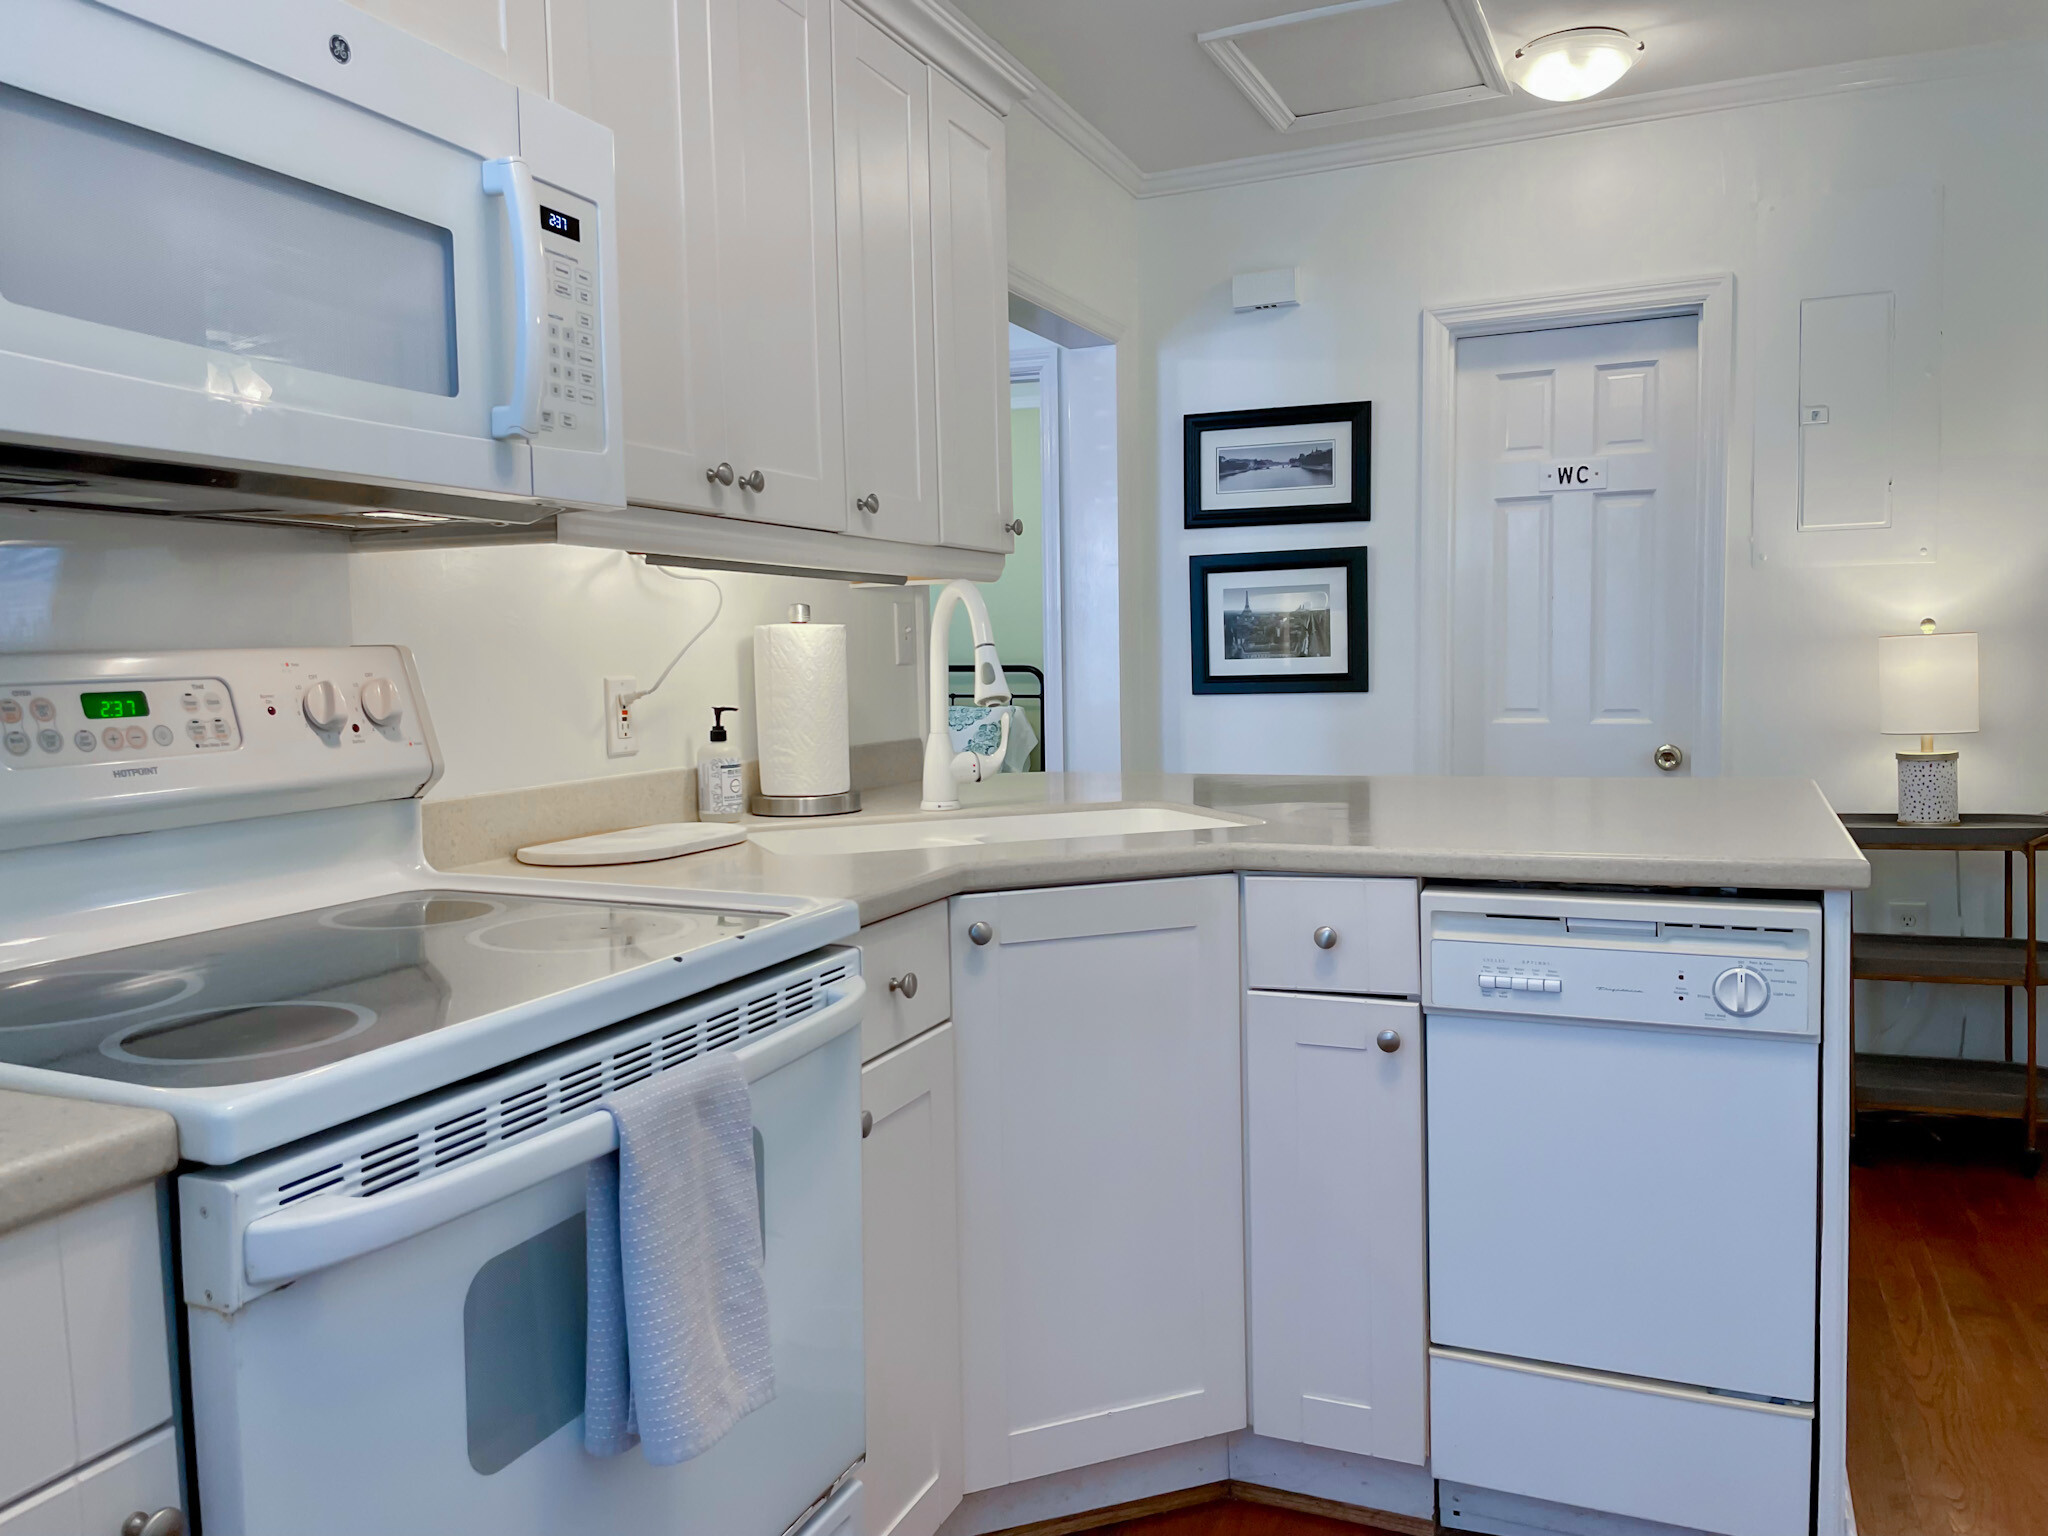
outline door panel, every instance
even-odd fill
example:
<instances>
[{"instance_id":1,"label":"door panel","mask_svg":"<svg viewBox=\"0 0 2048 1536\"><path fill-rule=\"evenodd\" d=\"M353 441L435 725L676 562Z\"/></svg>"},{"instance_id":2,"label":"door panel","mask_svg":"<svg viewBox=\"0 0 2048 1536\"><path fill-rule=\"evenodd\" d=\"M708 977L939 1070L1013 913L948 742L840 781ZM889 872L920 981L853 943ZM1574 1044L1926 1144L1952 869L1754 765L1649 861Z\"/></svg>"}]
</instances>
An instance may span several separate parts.
<instances>
[{"instance_id":1,"label":"door panel","mask_svg":"<svg viewBox=\"0 0 2048 1536\"><path fill-rule=\"evenodd\" d=\"M1007 553L1012 548L1009 416L1005 144L1002 120L937 72L932 73L931 183L936 321L941 543Z\"/></svg>"},{"instance_id":2,"label":"door panel","mask_svg":"<svg viewBox=\"0 0 2048 1536\"><path fill-rule=\"evenodd\" d=\"M1235 880L1225 876L961 897L952 902L955 1023L960 1077L963 1369L967 1489L981 1489L1243 1428L1246 1415L1237 901ZM976 945L968 928L986 921L989 942Z\"/></svg>"},{"instance_id":3,"label":"door panel","mask_svg":"<svg viewBox=\"0 0 2048 1536\"><path fill-rule=\"evenodd\" d=\"M846 526L833 166L831 0L711 0L713 74L710 88L717 183L720 366L731 460L740 476L762 473L763 490L725 489L718 511L765 521L838 531Z\"/></svg>"},{"instance_id":4,"label":"door panel","mask_svg":"<svg viewBox=\"0 0 2048 1536\"><path fill-rule=\"evenodd\" d=\"M1423 1210L1422 1047L1419 1007L1411 1002L1251 991L1245 999L1252 1429L1260 1435L1420 1465L1425 1460L1427 1341ZM1376 1039L1389 1028L1399 1037L1393 1052L1381 1050Z\"/></svg>"},{"instance_id":5,"label":"door panel","mask_svg":"<svg viewBox=\"0 0 2048 1536\"><path fill-rule=\"evenodd\" d=\"M1467 339L1458 346L1456 511L1453 535L1453 766L1460 772L1608 775L1656 774L1653 751L1667 740L1693 757L1713 723L1700 718L1704 569L1719 553L1703 549L1698 480L1698 353L1696 316ZM1585 474L1559 481L1564 464L1588 466Z\"/></svg>"},{"instance_id":6,"label":"door panel","mask_svg":"<svg viewBox=\"0 0 2048 1536\"><path fill-rule=\"evenodd\" d=\"M863 1109L872 1119L863 1146L863 1275L867 1393L866 1536L931 1536L962 1499L956 1108L953 1027L947 1023L866 1066L862 1076Z\"/></svg>"},{"instance_id":7,"label":"door panel","mask_svg":"<svg viewBox=\"0 0 2048 1536\"><path fill-rule=\"evenodd\" d=\"M938 511L929 163L930 73L927 67L842 2L835 11L835 110L838 124L839 260L849 500L874 496L877 510L853 509L849 531L905 542L937 543Z\"/></svg>"}]
</instances>

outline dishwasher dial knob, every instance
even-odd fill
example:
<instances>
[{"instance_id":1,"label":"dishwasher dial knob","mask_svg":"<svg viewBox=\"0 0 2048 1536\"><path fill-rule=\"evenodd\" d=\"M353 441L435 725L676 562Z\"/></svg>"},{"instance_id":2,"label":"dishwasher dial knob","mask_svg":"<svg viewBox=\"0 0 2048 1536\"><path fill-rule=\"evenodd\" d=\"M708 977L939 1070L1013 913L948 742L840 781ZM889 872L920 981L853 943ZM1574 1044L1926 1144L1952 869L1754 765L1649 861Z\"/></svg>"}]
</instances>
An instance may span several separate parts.
<instances>
[{"instance_id":1,"label":"dishwasher dial knob","mask_svg":"<svg viewBox=\"0 0 2048 1536\"><path fill-rule=\"evenodd\" d=\"M1745 965L1738 965L1725 970L1716 977L1712 988L1715 1001L1727 1013L1739 1018L1748 1018L1760 1013L1769 1001L1770 991L1768 981L1758 970Z\"/></svg>"},{"instance_id":2,"label":"dishwasher dial knob","mask_svg":"<svg viewBox=\"0 0 2048 1536\"><path fill-rule=\"evenodd\" d=\"M365 715L373 725L383 727L395 724L402 712L402 706L396 686L386 678L373 678L363 683L358 700Z\"/></svg>"},{"instance_id":3,"label":"dishwasher dial knob","mask_svg":"<svg viewBox=\"0 0 2048 1536\"><path fill-rule=\"evenodd\" d=\"M303 700L302 707L305 718L312 727L324 733L338 732L347 719L348 703L340 689L330 681L319 681L308 687Z\"/></svg>"}]
</instances>

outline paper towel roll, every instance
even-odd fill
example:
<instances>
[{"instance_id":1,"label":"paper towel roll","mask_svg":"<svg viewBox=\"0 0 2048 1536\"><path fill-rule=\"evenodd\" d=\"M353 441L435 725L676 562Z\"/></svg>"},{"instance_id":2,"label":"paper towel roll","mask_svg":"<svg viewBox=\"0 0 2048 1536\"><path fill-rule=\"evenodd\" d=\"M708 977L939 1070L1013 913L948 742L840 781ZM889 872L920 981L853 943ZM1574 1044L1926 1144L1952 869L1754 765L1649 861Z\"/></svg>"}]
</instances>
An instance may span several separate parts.
<instances>
[{"instance_id":1,"label":"paper towel roll","mask_svg":"<svg viewBox=\"0 0 2048 1536\"><path fill-rule=\"evenodd\" d=\"M754 641L757 739L759 744L761 793L771 796L838 795L851 789L845 626L805 622L756 626Z\"/></svg>"}]
</instances>

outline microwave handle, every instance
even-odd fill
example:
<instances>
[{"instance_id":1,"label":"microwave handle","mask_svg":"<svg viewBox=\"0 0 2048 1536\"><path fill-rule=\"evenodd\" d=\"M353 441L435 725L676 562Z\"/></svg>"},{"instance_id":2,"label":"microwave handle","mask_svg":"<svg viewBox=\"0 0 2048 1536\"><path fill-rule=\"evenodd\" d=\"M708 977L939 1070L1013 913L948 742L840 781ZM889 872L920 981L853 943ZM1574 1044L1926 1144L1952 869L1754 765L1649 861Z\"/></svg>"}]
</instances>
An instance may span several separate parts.
<instances>
[{"instance_id":1,"label":"microwave handle","mask_svg":"<svg viewBox=\"0 0 2048 1536\"><path fill-rule=\"evenodd\" d=\"M244 1265L249 1283L259 1286L278 1284L384 1248L454 1220L617 1149L616 1121L600 1109L475 1160L372 1197L321 1195L251 1221L243 1233ZM737 1061L751 1084L859 1025L865 994L864 980L854 975L827 991L828 1005L800 1021L736 1051Z\"/></svg>"},{"instance_id":2,"label":"microwave handle","mask_svg":"<svg viewBox=\"0 0 2048 1536\"><path fill-rule=\"evenodd\" d=\"M491 408L491 435L498 439L539 436L542 395L541 358L545 333L547 288L539 206L531 171L522 157L515 156L485 161L482 167L482 186L487 195L502 198L512 245L514 282L519 300L511 403Z\"/></svg>"}]
</instances>

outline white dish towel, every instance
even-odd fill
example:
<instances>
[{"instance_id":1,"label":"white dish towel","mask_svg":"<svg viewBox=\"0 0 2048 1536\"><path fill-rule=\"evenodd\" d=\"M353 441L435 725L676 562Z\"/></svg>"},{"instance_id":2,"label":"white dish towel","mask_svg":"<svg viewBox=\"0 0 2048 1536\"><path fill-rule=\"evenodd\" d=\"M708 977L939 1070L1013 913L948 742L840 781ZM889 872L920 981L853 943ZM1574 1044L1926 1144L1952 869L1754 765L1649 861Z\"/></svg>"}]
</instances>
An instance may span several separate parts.
<instances>
[{"instance_id":1,"label":"white dish towel","mask_svg":"<svg viewBox=\"0 0 2048 1536\"><path fill-rule=\"evenodd\" d=\"M640 1440L647 1461L663 1466L687 1461L711 1447L744 1416L773 1399L774 1388L750 1099L745 1076L731 1053L719 1051L617 1093L604 1105L618 1125L619 1153L590 1164L587 1200L588 1308L584 1440L589 1454L618 1455Z\"/></svg>"}]
</instances>

